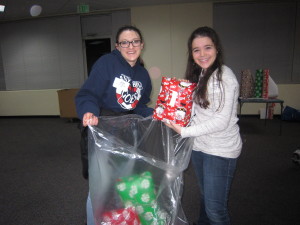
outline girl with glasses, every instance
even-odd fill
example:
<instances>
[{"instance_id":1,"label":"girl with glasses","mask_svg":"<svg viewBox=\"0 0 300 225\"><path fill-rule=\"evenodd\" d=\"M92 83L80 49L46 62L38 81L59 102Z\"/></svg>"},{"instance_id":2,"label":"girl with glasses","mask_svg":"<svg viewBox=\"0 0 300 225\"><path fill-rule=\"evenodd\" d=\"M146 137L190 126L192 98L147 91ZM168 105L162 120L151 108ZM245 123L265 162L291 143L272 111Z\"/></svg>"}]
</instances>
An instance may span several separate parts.
<instances>
[{"instance_id":1,"label":"girl with glasses","mask_svg":"<svg viewBox=\"0 0 300 225\"><path fill-rule=\"evenodd\" d=\"M87 143L87 125L96 125L101 122L98 116L119 116L132 113L147 117L152 115L153 109L146 106L150 101L150 95L152 88L150 77L146 69L142 66L140 56L144 46L143 38L139 29L133 26L124 26L119 29L116 35L115 48L112 52L99 58L93 66L88 78L82 86L75 98L76 108L78 117L81 121L81 127L82 135L81 146L83 166L83 173L85 178L88 178ZM87 201L87 225L95 225L90 194ZM104 177L101 189L104 193L110 178ZM103 170L109 170L109 168L103 168ZM105 171L101 171L105 174Z\"/></svg>"}]
</instances>

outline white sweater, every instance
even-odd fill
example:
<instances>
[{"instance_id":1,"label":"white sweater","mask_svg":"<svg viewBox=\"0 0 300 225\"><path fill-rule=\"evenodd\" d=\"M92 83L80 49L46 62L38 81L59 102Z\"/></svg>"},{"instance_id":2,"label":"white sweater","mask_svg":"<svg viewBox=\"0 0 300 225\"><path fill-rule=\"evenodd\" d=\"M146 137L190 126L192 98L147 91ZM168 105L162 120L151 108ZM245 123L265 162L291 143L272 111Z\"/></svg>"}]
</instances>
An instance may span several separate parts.
<instances>
[{"instance_id":1,"label":"white sweater","mask_svg":"<svg viewBox=\"0 0 300 225\"><path fill-rule=\"evenodd\" d=\"M239 93L239 84L232 70L226 66L223 66L222 82L223 86L219 87L216 77L216 72L211 76L208 82L208 99L210 103L207 109L202 108L196 103L193 104L193 114L194 116L191 123L191 126L182 128L181 135L183 138L188 137L195 137L193 150L197 151L201 151L208 154L229 158L237 158L240 154L242 147L242 143L239 130L237 114L237 110ZM223 93L223 103L220 103L222 99L221 94L221 90Z\"/></svg>"}]
</instances>

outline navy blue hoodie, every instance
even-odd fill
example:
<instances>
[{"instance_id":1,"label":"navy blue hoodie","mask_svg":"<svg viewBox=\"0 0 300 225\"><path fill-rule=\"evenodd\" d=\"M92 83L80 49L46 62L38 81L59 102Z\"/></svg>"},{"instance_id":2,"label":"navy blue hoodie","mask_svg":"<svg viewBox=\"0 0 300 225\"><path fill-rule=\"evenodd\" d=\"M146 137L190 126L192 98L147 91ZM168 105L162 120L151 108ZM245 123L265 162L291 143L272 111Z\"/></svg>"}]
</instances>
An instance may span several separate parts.
<instances>
[{"instance_id":1,"label":"navy blue hoodie","mask_svg":"<svg viewBox=\"0 0 300 225\"><path fill-rule=\"evenodd\" d=\"M146 106L146 105L150 100L150 95L152 88L150 77L146 69L140 65L139 60L133 67L126 61L118 50L113 50L112 52L98 59L93 66L88 78L80 89L75 98L76 109L78 116L78 118L82 120L84 114L90 112L99 117L101 109L105 109L117 112L125 112L131 110L136 114L146 117L152 115L153 109Z\"/></svg>"}]
</instances>

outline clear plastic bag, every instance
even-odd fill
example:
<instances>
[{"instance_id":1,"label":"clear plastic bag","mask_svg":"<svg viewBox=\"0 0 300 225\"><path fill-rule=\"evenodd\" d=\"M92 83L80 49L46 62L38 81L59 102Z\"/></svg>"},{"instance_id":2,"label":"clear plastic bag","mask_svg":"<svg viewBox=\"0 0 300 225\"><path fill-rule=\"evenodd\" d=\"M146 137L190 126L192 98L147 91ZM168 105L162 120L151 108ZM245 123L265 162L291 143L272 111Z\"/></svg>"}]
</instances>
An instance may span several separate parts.
<instances>
[{"instance_id":1,"label":"clear plastic bag","mask_svg":"<svg viewBox=\"0 0 300 225\"><path fill-rule=\"evenodd\" d=\"M160 121L154 120L151 117L145 118L132 114L116 117L99 117L99 126L89 126L89 183L90 193L96 225L129 224L139 224L146 225L158 224L165 225L188 224L181 205L181 200L183 184L182 172L187 168L189 162L192 149L192 139L188 138L183 139L177 134ZM129 222L127 223L115 222L120 218L126 217L125 214L129 216L132 214L132 208L139 219L138 223ZM115 218L108 218L103 215L111 215ZM114 223L111 219L115 219Z\"/></svg>"}]
</instances>

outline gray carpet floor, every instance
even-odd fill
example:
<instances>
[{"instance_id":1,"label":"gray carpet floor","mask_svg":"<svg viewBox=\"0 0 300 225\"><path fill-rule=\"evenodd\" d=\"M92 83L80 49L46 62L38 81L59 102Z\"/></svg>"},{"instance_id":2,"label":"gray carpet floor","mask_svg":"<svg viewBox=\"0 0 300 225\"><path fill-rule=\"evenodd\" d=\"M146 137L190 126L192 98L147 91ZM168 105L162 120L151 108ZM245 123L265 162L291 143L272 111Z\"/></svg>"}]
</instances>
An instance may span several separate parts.
<instances>
[{"instance_id":1,"label":"gray carpet floor","mask_svg":"<svg viewBox=\"0 0 300 225\"><path fill-rule=\"evenodd\" d=\"M71 121L57 117L0 117L0 225L83 225L85 221L85 205L88 189L88 184L81 174L81 166L79 142L80 136L77 126L79 121ZM255 116L243 116L240 121L241 132L244 144L242 153L239 160L235 177L230 195L229 203L232 225L293 225L300 224L299 210L300 206L300 166L292 162L291 158L293 153L300 144L300 123L282 121L282 135L279 137L279 119L269 120L265 126L264 121ZM199 209L198 203L199 197L195 175L191 164L184 173L184 190L182 198L183 209L190 223L196 221Z\"/></svg>"}]
</instances>

